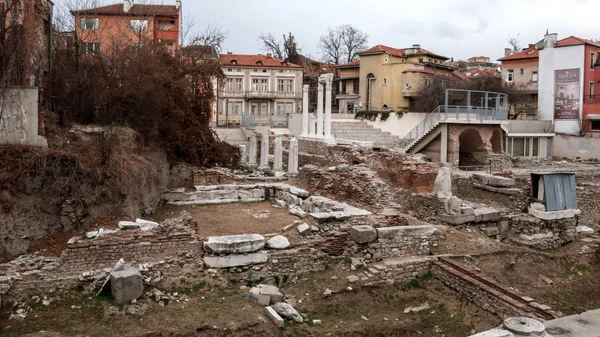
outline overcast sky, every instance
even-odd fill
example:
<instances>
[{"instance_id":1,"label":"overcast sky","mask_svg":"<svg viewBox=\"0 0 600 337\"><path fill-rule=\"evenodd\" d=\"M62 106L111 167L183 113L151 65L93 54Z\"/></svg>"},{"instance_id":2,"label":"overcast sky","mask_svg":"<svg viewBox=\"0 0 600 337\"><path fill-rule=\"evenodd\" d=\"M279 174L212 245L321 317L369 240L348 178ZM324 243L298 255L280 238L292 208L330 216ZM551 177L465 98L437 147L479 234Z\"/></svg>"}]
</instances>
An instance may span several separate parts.
<instances>
[{"instance_id":1,"label":"overcast sky","mask_svg":"<svg viewBox=\"0 0 600 337\"><path fill-rule=\"evenodd\" d=\"M351 24L369 34L369 46L383 44L398 48L405 48L417 43L432 52L457 59L465 59L473 56L484 55L496 59L502 56L504 48L508 47L507 38L518 35L523 46L540 41L547 29L558 34L560 39L572 35L584 38L600 38L600 26L597 19L600 8L600 0L428 0L422 1L393 0L183 0L184 16L194 17L198 29L208 24L219 25L230 33L222 51L251 54L264 53L257 37L262 33L272 33L278 36L292 31L303 54L318 58L320 54L317 46L320 35L324 34L328 28L343 24ZM176 0L158 0L165 4L174 4ZM53 0L59 6L67 0ZM118 0L105 0L104 3L118 3Z\"/></svg>"}]
</instances>

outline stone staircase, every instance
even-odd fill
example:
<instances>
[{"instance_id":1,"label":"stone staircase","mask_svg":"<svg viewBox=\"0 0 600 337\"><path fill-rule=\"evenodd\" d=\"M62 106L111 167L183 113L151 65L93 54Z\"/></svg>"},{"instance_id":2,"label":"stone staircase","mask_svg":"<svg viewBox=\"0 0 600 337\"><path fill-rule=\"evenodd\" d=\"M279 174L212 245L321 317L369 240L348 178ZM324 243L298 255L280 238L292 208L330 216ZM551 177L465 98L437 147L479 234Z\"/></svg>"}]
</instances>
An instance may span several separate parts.
<instances>
[{"instance_id":1,"label":"stone staircase","mask_svg":"<svg viewBox=\"0 0 600 337\"><path fill-rule=\"evenodd\" d=\"M365 121L349 120L341 120L335 121L332 121L332 131L337 141L349 141L372 142L374 147L396 148L399 147L401 140L399 137L391 135L389 132L384 132L369 125Z\"/></svg>"},{"instance_id":2,"label":"stone staircase","mask_svg":"<svg viewBox=\"0 0 600 337\"><path fill-rule=\"evenodd\" d=\"M228 143L235 146L244 145L249 146L249 142L241 128L213 128L219 137L219 139Z\"/></svg>"}]
</instances>

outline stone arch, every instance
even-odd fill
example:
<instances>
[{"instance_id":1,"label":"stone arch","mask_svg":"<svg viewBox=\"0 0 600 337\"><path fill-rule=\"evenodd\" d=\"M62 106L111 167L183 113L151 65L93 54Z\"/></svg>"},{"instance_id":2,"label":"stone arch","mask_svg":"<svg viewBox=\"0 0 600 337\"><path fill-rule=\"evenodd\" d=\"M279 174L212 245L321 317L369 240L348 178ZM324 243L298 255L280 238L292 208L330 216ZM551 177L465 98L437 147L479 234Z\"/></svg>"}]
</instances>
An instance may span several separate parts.
<instances>
[{"instance_id":1,"label":"stone arch","mask_svg":"<svg viewBox=\"0 0 600 337\"><path fill-rule=\"evenodd\" d=\"M479 131L473 128L470 128L463 131L459 136L459 166L462 168L466 168L474 166L484 166L487 150Z\"/></svg>"},{"instance_id":2,"label":"stone arch","mask_svg":"<svg viewBox=\"0 0 600 337\"><path fill-rule=\"evenodd\" d=\"M492 148L493 153L501 153L502 151L502 135L500 131L501 130L495 129L492 134L490 141Z\"/></svg>"}]
</instances>

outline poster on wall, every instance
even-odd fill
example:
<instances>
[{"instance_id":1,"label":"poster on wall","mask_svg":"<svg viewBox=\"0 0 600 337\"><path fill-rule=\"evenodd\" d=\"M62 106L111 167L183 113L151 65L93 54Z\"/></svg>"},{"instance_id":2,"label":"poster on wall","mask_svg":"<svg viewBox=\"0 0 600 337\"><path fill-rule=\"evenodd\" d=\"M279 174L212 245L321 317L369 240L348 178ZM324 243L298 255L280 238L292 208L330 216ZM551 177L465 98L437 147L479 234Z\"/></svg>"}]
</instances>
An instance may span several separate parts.
<instances>
[{"instance_id":1,"label":"poster on wall","mask_svg":"<svg viewBox=\"0 0 600 337\"><path fill-rule=\"evenodd\" d=\"M555 107L554 116L555 120L575 119L579 119L580 101L580 69L564 69L555 71Z\"/></svg>"}]
</instances>

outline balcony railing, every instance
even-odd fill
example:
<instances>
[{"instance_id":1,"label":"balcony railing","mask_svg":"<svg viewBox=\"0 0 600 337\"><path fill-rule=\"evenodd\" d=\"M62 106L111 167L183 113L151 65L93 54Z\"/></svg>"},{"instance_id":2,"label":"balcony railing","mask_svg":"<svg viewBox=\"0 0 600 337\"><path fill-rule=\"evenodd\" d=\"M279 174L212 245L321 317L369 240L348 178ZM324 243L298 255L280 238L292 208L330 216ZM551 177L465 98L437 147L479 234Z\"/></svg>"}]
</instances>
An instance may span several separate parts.
<instances>
[{"instance_id":1,"label":"balcony railing","mask_svg":"<svg viewBox=\"0 0 600 337\"><path fill-rule=\"evenodd\" d=\"M302 99L302 92L275 91L233 91L225 90L220 93L220 97L227 97L251 99L298 99Z\"/></svg>"}]
</instances>

